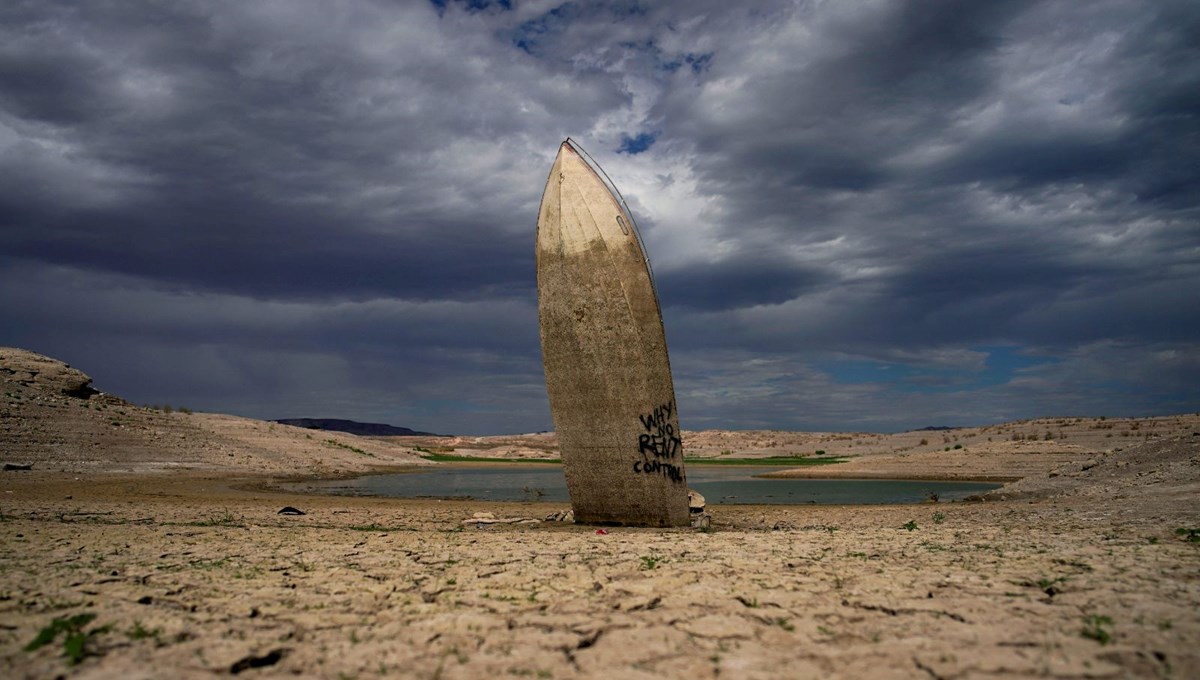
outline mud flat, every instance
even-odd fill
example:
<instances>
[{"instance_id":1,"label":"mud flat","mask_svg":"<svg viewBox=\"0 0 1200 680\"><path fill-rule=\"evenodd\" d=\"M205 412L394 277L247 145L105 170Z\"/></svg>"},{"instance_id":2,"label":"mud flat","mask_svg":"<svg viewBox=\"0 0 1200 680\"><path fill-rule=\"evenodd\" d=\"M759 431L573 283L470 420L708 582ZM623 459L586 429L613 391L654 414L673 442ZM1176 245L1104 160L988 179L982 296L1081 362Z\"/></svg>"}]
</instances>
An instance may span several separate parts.
<instances>
[{"instance_id":1,"label":"mud flat","mask_svg":"<svg viewBox=\"0 0 1200 680\"><path fill-rule=\"evenodd\" d=\"M896 506L716 507L713 529L608 529L557 523L463 525L475 512L540 519L561 507L549 504L416 501L307 495L270 491L271 478L199 471L132 475L18 471L0 472L0 675L7 677L204 677L221 674L369 677L688 677L1200 677L1200 543L1188 541L1200 527L1200 437L1179 436L1089 458L1006 486L985 502ZM39 632L84 613L96 616L73 632L84 640L73 666L63 630L50 644L26 651ZM306 515L277 515L285 505L301 509Z\"/></svg>"}]
</instances>

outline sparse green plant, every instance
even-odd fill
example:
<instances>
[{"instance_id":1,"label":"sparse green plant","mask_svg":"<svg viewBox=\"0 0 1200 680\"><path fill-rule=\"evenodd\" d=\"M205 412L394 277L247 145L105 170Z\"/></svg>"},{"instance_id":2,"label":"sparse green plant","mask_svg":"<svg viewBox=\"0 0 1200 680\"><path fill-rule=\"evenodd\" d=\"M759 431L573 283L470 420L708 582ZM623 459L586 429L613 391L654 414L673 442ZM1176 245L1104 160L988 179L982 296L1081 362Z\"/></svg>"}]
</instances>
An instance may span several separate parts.
<instances>
[{"instance_id":1,"label":"sparse green plant","mask_svg":"<svg viewBox=\"0 0 1200 680\"><path fill-rule=\"evenodd\" d=\"M779 617L775 619L775 623L778 625L784 630L788 632L792 632L795 630L795 626L791 623L789 618L783 617Z\"/></svg>"},{"instance_id":2,"label":"sparse green plant","mask_svg":"<svg viewBox=\"0 0 1200 680\"><path fill-rule=\"evenodd\" d=\"M1084 637L1095 640L1102 645L1107 645L1112 639L1112 634L1107 627L1112 625L1112 619L1108 616L1093 614L1085 617L1083 627L1081 633Z\"/></svg>"},{"instance_id":3,"label":"sparse green plant","mask_svg":"<svg viewBox=\"0 0 1200 680\"><path fill-rule=\"evenodd\" d=\"M820 449L815 451L815 455L825 455L826 451L822 449Z\"/></svg>"},{"instance_id":4,"label":"sparse green plant","mask_svg":"<svg viewBox=\"0 0 1200 680\"><path fill-rule=\"evenodd\" d=\"M1175 530L1175 534L1181 536L1184 541L1191 543L1200 543L1200 528L1188 528L1180 527Z\"/></svg>"},{"instance_id":5,"label":"sparse green plant","mask_svg":"<svg viewBox=\"0 0 1200 680\"><path fill-rule=\"evenodd\" d=\"M363 455L370 457L375 457L373 454L362 449L331 439L326 439L325 443Z\"/></svg>"},{"instance_id":6,"label":"sparse green plant","mask_svg":"<svg viewBox=\"0 0 1200 680\"><path fill-rule=\"evenodd\" d=\"M652 555L648 556L640 556L641 563L640 570L651 570L656 569L659 563L664 561L662 557L657 555Z\"/></svg>"},{"instance_id":7,"label":"sparse green plant","mask_svg":"<svg viewBox=\"0 0 1200 680\"><path fill-rule=\"evenodd\" d=\"M223 515L213 515L204 520L192 523L195 526L211 526L240 527L244 525L235 518L229 510L225 509Z\"/></svg>"},{"instance_id":8,"label":"sparse green plant","mask_svg":"<svg viewBox=\"0 0 1200 680\"><path fill-rule=\"evenodd\" d=\"M936 524L942 524L945 520L945 514L941 512L935 512L932 517L932 521Z\"/></svg>"},{"instance_id":9,"label":"sparse green plant","mask_svg":"<svg viewBox=\"0 0 1200 680\"><path fill-rule=\"evenodd\" d=\"M112 629L110 624L86 631L82 630L96 618L96 614L88 612L68 617L57 618L40 630L38 634L24 649L29 652L34 651L52 643L63 634L63 655L67 660L69 665L76 665L89 655L94 654L88 644L91 639Z\"/></svg>"},{"instance_id":10,"label":"sparse green plant","mask_svg":"<svg viewBox=\"0 0 1200 680\"><path fill-rule=\"evenodd\" d=\"M917 529L918 527L917 523L913 520L909 520L908 522L904 524L901 528L911 532Z\"/></svg>"},{"instance_id":11,"label":"sparse green plant","mask_svg":"<svg viewBox=\"0 0 1200 680\"><path fill-rule=\"evenodd\" d=\"M125 633L128 638L132 640L153 639L158 643L160 640L160 636L162 632L161 628L147 628L139 621L135 620L134 625L129 629Z\"/></svg>"},{"instance_id":12,"label":"sparse green plant","mask_svg":"<svg viewBox=\"0 0 1200 680\"><path fill-rule=\"evenodd\" d=\"M955 444L953 447L953 449L958 450L963 448L963 445L961 444Z\"/></svg>"}]
</instances>

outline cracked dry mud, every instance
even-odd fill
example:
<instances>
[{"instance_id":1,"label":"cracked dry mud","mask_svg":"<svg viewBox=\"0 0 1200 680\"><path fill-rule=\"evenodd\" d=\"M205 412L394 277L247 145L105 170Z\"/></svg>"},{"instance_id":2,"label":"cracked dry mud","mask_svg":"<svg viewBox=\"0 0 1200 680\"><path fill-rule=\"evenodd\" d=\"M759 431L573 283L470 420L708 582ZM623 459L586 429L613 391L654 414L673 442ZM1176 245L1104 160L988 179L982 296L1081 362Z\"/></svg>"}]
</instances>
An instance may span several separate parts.
<instances>
[{"instance_id":1,"label":"cracked dry mud","mask_svg":"<svg viewBox=\"0 0 1200 680\"><path fill-rule=\"evenodd\" d=\"M1198 677L1200 548L1174 529L1199 524L1193 487L1160 483L1153 494L1107 504L1091 493L1043 494L999 502L877 507L719 507L713 531L596 528L552 523L462 528L461 519L483 509L501 516L546 515L554 506L318 497L276 493L219 477L114 477L87 481L27 473L6 479L0 535L0 671L6 677L200 677L214 674L450 678L509 677L738 677ZM51 620L83 611L98 614L90 628L112 626L88 639L88 656L72 668L56 643L31 652L22 649ZM1173 457L1194 466L1196 446L1184 441ZM305 509L304 516L276 515L285 504Z\"/></svg>"}]
</instances>

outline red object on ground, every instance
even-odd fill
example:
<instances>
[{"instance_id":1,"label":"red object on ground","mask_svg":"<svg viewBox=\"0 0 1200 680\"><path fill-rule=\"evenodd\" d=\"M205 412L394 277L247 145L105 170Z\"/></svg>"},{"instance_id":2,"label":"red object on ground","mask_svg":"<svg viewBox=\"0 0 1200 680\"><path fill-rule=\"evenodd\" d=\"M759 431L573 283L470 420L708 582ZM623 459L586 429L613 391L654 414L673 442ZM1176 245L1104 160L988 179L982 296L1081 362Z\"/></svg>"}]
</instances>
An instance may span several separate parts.
<instances>
[{"instance_id":1,"label":"red object on ground","mask_svg":"<svg viewBox=\"0 0 1200 680\"><path fill-rule=\"evenodd\" d=\"M608 532L604 529L597 529L595 533L598 535L607 535Z\"/></svg>"}]
</instances>

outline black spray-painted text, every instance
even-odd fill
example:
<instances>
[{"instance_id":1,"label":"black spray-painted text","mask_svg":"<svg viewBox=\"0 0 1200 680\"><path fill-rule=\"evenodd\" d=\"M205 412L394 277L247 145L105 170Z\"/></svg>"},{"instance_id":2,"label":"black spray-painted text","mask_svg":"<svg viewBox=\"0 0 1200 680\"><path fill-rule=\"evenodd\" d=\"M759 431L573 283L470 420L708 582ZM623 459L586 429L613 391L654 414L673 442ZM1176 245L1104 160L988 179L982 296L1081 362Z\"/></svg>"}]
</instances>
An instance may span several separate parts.
<instances>
[{"instance_id":1,"label":"black spray-painted text","mask_svg":"<svg viewBox=\"0 0 1200 680\"><path fill-rule=\"evenodd\" d=\"M656 407L650 413L638 415L645 432L639 433L638 448L643 457L653 456L653 458L634 462L633 469L634 473L653 474L661 474L674 481L683 482L682 466L665 461L664 459L674 459L680 455L682 442L671 419L674 411L673 401Z\"/></svg>"}]
</instances>

